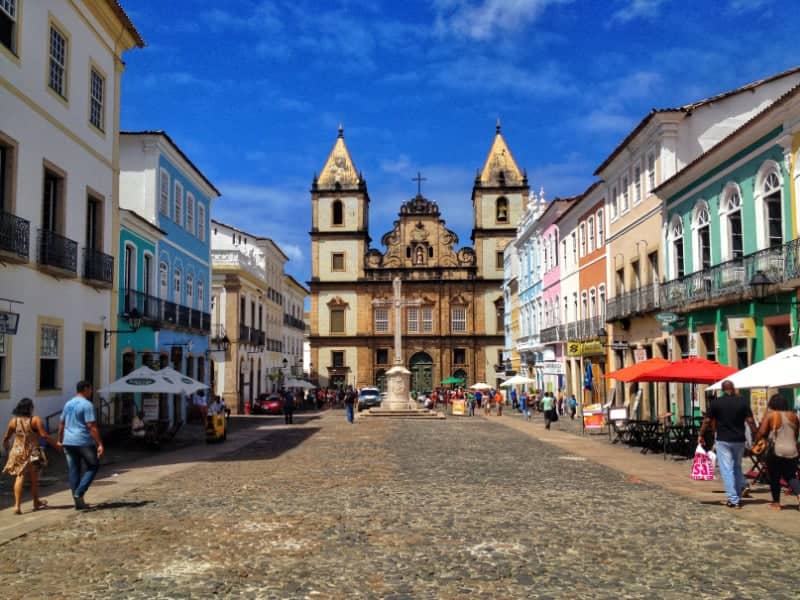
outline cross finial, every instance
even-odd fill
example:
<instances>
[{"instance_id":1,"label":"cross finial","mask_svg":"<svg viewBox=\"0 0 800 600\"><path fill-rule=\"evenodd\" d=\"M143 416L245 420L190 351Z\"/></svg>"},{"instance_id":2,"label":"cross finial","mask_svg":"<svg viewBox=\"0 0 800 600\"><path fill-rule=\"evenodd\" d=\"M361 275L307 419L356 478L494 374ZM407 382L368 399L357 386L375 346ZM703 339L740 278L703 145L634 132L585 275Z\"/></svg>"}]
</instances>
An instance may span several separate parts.
<instances>
[{"instance_id":1,"label":"cross finial","mask_svg":"<svg viewBox=\"0 0 800 600\"><path fill-rule=\"evenodd\" d=\"M500 134L499 133L501 132L501 121L499 116L498 115L496 122L496 133Z\"/></svg>"},{"instance_id":2,"label":"cross finial","mask_svg":"<svg viewBox=\"0 0 800 600\"><path fill-rule=\"evenodd\" d=\"M412 181L416 181L418 184L418 196L421 196L421 185L422 181L426 181L428 179L423 177L422 177L420 172L418 171L417 177L416 178L412 178Z\"/></svg>"},{"instance_id":3,"label":"cross finial","mask_svg":"<svg viewBox=\"0 0 800 600\"><path fill-rule=\"evenodd\" d=\"M341 121L338 127L338 136L339 138L343 138L343 132L344 130Z\"/></svg>"}]
</instances>

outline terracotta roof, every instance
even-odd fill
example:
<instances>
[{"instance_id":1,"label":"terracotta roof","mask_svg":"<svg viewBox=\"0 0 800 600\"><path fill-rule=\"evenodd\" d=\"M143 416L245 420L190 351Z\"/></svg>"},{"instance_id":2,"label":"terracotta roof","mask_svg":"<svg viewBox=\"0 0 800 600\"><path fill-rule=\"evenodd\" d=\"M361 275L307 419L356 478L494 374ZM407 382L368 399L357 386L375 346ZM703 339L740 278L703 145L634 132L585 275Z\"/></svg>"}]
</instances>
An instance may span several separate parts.
<instances>
[{"instance_id":1,"label":"terracotta roof","mask_svg":"<svg viewBox=\"0 0 800 600\"><path fill-rule=\"evenodd\" d=\"M116 15L125 26L136 42L137 47L142 48L146 45L141 35L124 9L118 0L107 0L109 5Z\"/></svg>"},{"instance_id":2,"label":"terracotta roof","mask_svg":"<svg viewBox=\"0 0 800 600\"><path fill-rule=\"evenodd\" d=\"M800 95L800 83L792 88L772 103L714 145L705 152L701 154L671 177L660 184L653 191L654 193L668 186L681 177L690 169L710 156L720 151L723 147L766 118L774 111L793 98Z\"/></svg>"},{"instance_id":3,"label":"terracotta roof","mask_svg":"<svg viewBox=\"0 0 800 600\"><path fill-rule=\"evenodd\" d=\"M178 153L200 177L217 195L218 197L222 194L188 157L164 130L143 130L141 131L121 131L120 135L134 136L139 135L157 135L166 139Z\"/></svg>"},{"instance_id":4,"label":"terracotta roof","mask_svg":"<svg viewBox=\"0 0 800 600\"><path fill-rule=\"evenodd\" d=\"M636 136L643 130L656 114L675 112L690 114L696 109L744 92L754 89L760 86L793 74L800 72L800 65L768 77L744 85L739 87L698 101L673 108L652 109L640 122L622 141L596 169L594 175L599 176L600 172L609 165Z\"/></svg>"}]
</instances>

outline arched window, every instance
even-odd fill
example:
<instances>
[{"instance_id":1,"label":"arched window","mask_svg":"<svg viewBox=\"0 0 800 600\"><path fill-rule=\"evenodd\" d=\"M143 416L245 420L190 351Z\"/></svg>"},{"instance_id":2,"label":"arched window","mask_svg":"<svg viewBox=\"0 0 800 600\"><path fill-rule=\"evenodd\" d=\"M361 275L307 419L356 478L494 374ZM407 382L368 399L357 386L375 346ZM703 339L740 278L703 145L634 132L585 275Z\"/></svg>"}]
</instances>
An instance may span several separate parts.
<instances>
[{"instance_id":1,"label":"arched window","mask_svg":"<svg viewBox=\"0 0 800 600\"><path fill-rule=\"evenodd\" d=\"M181 269L175 267L173 274L173 302L176 304L181 304L181 298L182 276Z\"/></svg>"},{"instance_id":2,"label":"arched window","mask_svg":"<svg viewBox=\"0 0 800 600\"><path fill-rule=\"evenodd\" d=\"M744 253L743 234L743 228L741 212L742 201L740 188L736 183L730 183L724 189L720 206L720 219L723 236L723 257L724 261L741 259Z\"/></svg>"},{"instance_id":3,"label":"arched window","mask_svg":"<svg viewBox=\"0 0 800 600\"><path fill-rule=\"evenodd\" d=\"M335 200L332 204L332 225L344 225L343 204L341 200Z\"/></svg>"},{"instance_id":4,"label":"arched window","mask_svg":"<svg viewBox=\"0 0 800 600\"><path fill-rule=\"evenodd\" d=\"M671 251L672 273L674 278L682 278L685 274L684 248L683 231L683 223L679 215L676 215L671 222L669 230L669 244Z\"/></svg>"},{"instance_id":5,"label":"arched window","mask_svg":"<svg viewBox=\"0 0 800 600\"><path fill-rule=\"evenodd\" d=\"M186 304L189 308L193 308L194 284L194 279L192 274L187 274L186 279Z\"/></svg>"},{"instance_id":6,"label":"arched window","mask_svg":"<svg viewBox=\"0 0 800 600\"><path fill-rule=\"evenodd\" d=\"M600 315L604 321L606 312L606 293L605 284L601 284L598 288L598 299L599 317Z\"/></svg>"},{"instance_id":7,"label":"arched window","mask_svg":"<svg viewBox=\"0 0 800 600\"><path fill-rule=\"evenodd\" d=\"M159 297L164 300L168 299L168 266L166 262L163 261L159 263Z\"/></svg>"},{"instance_id":8,"label":"arched window","mask_svg":"<svg viewBox=\"0 0 800 600\"><path fill-rule=\"evenodd\" d=\"M507 223L509 219L508 210L508 201L505 197L501 197L496 200L496 221L500 223Z\"/></svg>"},{"instance_id":9,"label":"arched window","mask_svg":"<svg viewBox=\"0 0 800 600\"><path fill-rule=\"evenodd\" d=\"M694 210L692 224L695 251L694 260L694 270L704 270L710 268L711 264L710 225L710 216L708 206L706 202L702 200L697 203Z\"/></svg>"},{"instance_id":10,"label":"arched window","mask_svg":"<svg viewBox=\"0 0 800 600\"><path fill-rule=\"evenodd\" d=\"M595 317L598 315L597 308L597 303L596 292L595 288L591 288L589 294L589 317Z\"/></svg>"},{"instance_id":11,"label":"arched window","mask_svg":"<svg viewBox=\"0 0 800 600\"><path fill-rule=\"evenodd\" d=\"M770 161L763 165L757 178L758 185L757 194L757 217L759 228L759 248L775 247L783 244L782 192L782 183L779 173L779 167L774 162Z\"/></svg>"}]
</instances>

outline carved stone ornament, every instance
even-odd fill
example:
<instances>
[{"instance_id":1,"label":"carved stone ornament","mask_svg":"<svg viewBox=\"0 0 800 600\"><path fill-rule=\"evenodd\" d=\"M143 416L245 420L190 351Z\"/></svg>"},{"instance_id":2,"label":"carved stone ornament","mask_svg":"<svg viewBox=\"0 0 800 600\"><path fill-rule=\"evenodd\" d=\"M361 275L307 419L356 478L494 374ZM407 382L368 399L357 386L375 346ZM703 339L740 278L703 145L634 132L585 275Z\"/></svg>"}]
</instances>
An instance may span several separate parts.
<instances>
[{"instance_id":1,"label":"carved stone ornament","mask_svg":"<svg viewBox=\"0 0 800 600\"><path fill-rule=\"evenodd\" d=\"M426 231L422 222L417 222L414 230L412 234L412 238L416 241L423 241L428 239L429 235L427 231Z\"/></svg>"},{"instance_id":2,"label":"carved stone ornament","mask_svg":"<svg viewBox=\"0 0 800 600\"><path fill-rule=\"evenodd\" d=\"M476 259L474 250L471 248L463 248L458 251L458 259L459 265L464 266L471 266L475 265Z\"/></svg>"},{"instance_id":3,"label":"carved stone ornament","mask_svg":"<svg viewBox=\"0 0 800 600\"><path fill-rule=\"evenodd\" d=\"M365 266L369 268L379 268L382 264L383 260L383 256L381 252L376 249L370 249L365 256Z\"/></svg>"},{"instance_id":4,"label":"carved stone ornament","mask_svg":"<svg viewBox=\"0 0 800 600\"><path fill-rule=\"evenodd\" d=\"M336 296L327 302L327 306L332 308L341 307L348 307L349 305L344 299L339 296Z\"/></svg>"}]
</instances>

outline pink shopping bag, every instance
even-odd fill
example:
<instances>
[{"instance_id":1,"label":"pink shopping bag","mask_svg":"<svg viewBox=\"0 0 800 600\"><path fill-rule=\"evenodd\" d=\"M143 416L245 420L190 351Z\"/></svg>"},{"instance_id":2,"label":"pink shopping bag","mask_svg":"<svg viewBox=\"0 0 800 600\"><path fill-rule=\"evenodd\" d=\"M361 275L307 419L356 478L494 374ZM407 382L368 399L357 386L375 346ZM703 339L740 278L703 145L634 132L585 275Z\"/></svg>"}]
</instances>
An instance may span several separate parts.
<instances>
[{"instance_id":1,"label":"pink shopping bag","mask_svg":"<svg viewBox=\"0 0 800 600\"><path fill-rule=\"evenodd\" d=\"M699 480L708 481L713 480L715 476L714 469L714 464L712 459L702 446L698 445L694 457L691 475L692 480Z\"/></svg>"}]
</instances>

